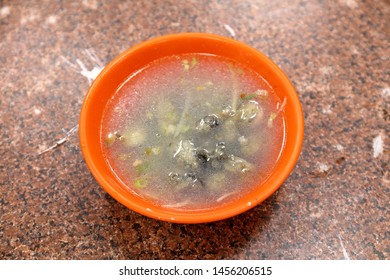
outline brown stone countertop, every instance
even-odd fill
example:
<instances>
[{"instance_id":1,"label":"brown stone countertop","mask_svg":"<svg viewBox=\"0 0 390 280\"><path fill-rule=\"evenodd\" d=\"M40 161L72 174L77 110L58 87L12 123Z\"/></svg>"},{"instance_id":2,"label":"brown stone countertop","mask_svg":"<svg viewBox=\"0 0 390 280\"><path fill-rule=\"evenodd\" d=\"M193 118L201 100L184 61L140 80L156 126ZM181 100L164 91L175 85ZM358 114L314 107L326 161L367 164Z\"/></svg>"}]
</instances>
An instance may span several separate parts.
<instances>
[{"instance_id":1,"label":"brown stone countertop","mask_svg":"<svg viewBox=\"0 0 390 280\"><path fill-rule=\"evenodd\" d=\"M332 1L310 0L279 0L145 1L94 1L20 1L2 0L0 6L0 259L390 259L390 181L389 172L390 106L390 2L385 0L338 0ZM193 225L173 224L154 220L130 211L110 197L96 182L85 164L79 145L77 133L70 133L62 145L46 153L39 154L67 135L77 124L84 95L99 70L122 51L145 40L162 35L180 32L206 32L232 37L254 47L267 55L283 69L295 86L303 107L305 118L305 140L301 156L291 175L274 195L260 205L236 217L214 223Z\"/></svg>"}]
</instances>

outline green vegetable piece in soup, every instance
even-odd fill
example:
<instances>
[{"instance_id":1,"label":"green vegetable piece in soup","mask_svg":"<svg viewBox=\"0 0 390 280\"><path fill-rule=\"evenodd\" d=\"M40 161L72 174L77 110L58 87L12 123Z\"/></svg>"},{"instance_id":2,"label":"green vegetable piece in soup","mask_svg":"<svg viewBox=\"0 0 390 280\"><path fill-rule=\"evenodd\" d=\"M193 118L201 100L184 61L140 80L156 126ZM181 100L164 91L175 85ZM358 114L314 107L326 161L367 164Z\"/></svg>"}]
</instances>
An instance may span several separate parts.
<instances>
[{"instance_id":1,"label":"green vegetable piece in soup","mask_svg":"<svg viewBox=\"0 0 390 280\"><path fill-rule=\"evenodd\" d=\"M142 189L146 187L147 185L147 180L144 178L137 178L134 182L134 186L138 189Z\"/></svg>"},{"instance_id":2,"label":"green vegetable piece in soup","mask_svg":"<svg viewBox=\"0 0 390 280\"><path fill-rule=\"evenodd\" d=\"M142 163L140 164L136 166L135 165L135 170L136 170L138 174L146 174L150 169L150 164L148 163Z\"/></svg>"}]
</instances>

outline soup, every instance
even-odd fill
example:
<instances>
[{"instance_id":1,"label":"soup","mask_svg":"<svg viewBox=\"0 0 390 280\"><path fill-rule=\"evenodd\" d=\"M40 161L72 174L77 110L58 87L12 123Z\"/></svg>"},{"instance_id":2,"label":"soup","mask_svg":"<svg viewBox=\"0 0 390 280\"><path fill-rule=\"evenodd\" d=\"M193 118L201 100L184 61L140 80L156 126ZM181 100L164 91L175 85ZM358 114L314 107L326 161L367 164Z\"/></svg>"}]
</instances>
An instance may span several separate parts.
<instances>
[{"instance_id":1,"label":"soup","mask_svg":"<svg viewBox=\"0 0 390 280\"><path fill-rule=\"evenodd\" d=\"M203 54L187 54L185 55L164 57L153 62L143 69L132 75L121 85L106 106L101 127L101 140L105 158L118 179L128 188L139 195L159 205L170 208L201 209L212 208L243 195L266 180L276 163L284 145L285 131L283 110L286 104L285 100L279 100L274 91L264 79L249 68L223 57Z\"/></svg>"}]
</instances>

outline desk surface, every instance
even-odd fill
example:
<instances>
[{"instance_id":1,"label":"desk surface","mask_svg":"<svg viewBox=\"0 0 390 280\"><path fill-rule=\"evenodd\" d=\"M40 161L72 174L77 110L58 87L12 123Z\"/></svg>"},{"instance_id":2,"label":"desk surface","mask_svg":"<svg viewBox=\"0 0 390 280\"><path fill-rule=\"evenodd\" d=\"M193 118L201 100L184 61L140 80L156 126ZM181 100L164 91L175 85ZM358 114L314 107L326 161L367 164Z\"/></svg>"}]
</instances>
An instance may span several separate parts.
<instances>
[{"instance_id":1,"label":"desk surface","mask_svg":"<svg viewBox=\"0 0 390 280\"><path fill-rule=\"evenodd\" d=\"M389 171L390 31L390 5L388 1L339 0L335 1L237 1L103 1L6 1L0 1L0 112L1 116L0 133L0 259L386 259L390 258L389 219L390 183ZM70 134L64 144L44 154L38 154L63 138L77 123L83 98L91 82L99 70L122 51L140 42L156 36L180 32L206 32L232 37L256 48L274 60L287 74L297 90L305 114L305 140L301 156L291 175L274 195L257 207L234 218L209 224L187 225L165 223L144 217L127 209L106 194L89 172L80 150L77 133Z\"/></svg>"}]
</instances>

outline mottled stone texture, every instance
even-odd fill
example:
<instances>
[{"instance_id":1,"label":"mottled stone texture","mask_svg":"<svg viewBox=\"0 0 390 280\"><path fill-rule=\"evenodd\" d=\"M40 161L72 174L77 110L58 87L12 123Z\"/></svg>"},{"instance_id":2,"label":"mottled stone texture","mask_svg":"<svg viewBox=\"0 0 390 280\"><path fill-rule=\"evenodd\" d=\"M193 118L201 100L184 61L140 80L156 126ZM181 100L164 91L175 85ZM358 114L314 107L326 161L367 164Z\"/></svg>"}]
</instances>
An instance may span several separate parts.
<instances>
[{"instance_id":1,"label":"mottled stone texture","mask_svg":"<svg viewBox=\"0 0 390 280\"><path fill-rule=\"evenodd\" d=\"M285 0L153 1L21 1L2 0L0 4L0 214L0 259L344 259L390 259L389 185L390 93L390 3L385 0L355 0L323 1ZM291 175L278 192L262 204L239 216L215 223L194 225L170 224L149 219L127 209L107 195L90 174L80 150L77 133L71 135L63 145L45 154L38 154L59 140L77 123L83 98L95 73L123 50L152 37L187 31L206 32L235 37L265 53L285 71L295 86L303 107L305 118L305 140L301 156Z\"/></svg>"}]
</instances>

